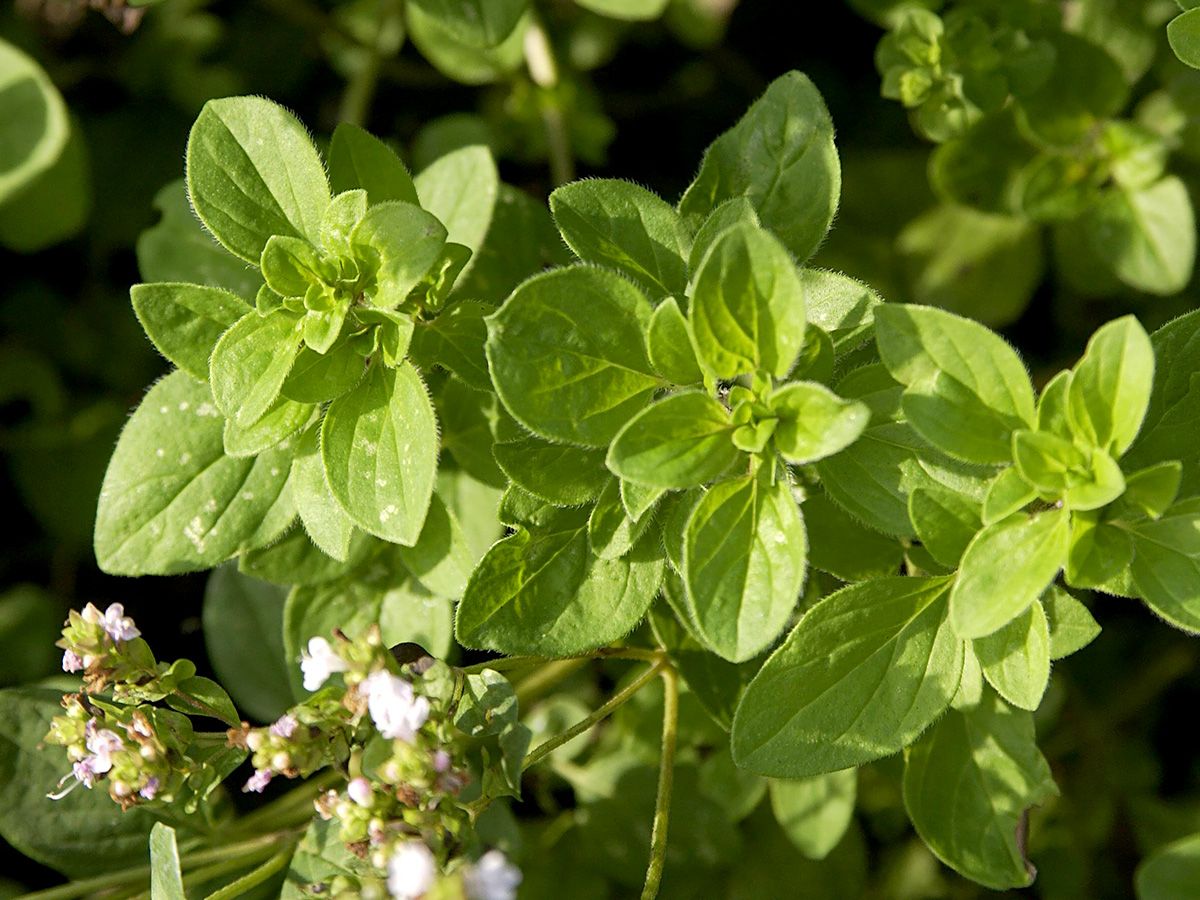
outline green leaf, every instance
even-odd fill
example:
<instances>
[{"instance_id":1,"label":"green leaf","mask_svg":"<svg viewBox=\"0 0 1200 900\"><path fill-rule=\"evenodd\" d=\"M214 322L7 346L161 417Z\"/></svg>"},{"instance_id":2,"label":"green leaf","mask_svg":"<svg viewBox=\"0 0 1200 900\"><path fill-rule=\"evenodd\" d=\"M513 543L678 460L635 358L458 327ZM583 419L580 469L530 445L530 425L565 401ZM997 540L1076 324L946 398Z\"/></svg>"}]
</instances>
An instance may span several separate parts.
<instances>
[{"instance_id":1,"label":"green leaf","mask_svg":"<svg viewBox=\"0 0 1200 900\"><path fill-rule=\"evenodd\" d=\"M730 440L734 427L728 411L721 403L701 391L687 391L671 395L653 404L634 417L616 437L610 447L606 459L607 467L621 478L645 485L670 489L686 488L710 482L735 465L742 455Z\"/></svg>"},{"instance_id":2,"label":"green leaf","mask_svg":"<svg viewBox=\"0 0 1200 900\"><path fill-rule=\"evenodd\" d=\"M965 551L950 599L951 620L956 633L964 638L978 638L991 634L1021 614L1052 582L1066 561L1070 534L1070 519L1065 509L1052 509L1030 516L1018 514L986 527L975 536Z\"/></svg>"},{"instance_id":3,"label":"green leaf","mask_svg":"<svg viewBox=\"0 0 1200 900\"><path fill-rule=\"evenodd\" d=\"M803 289L788 251L769 233L745 224L726 230L713 245L696 272L689 314L696 346L702 365L720 380L763 369L782 379L790 371L803 345L805 325Z\"/></svg>"},{"instance_id":4,"label":"green leaf","mask_svg":"<svg viewBox=\"0 0 1200 900\"><path fill-rule=\"evenodd\" d=\"M432 499L420 536L412 547L399 547L396 552L404 566L424 587L439 597L456 598L462 594L476 560L457 517L435 493Z\"/></svg>"},{"instance_id":5,"label":"green leaf","mask_svg":"<svg viewBox=\"0 0 1200 900\"><path fill-rule=\"evenodd\" d=\"M232 457L249 457L256 456L278 445L301 430L313 420L315 405L299 403L280 397L258 421L245 429L232 420L226 419L223 435L223 442L226 454Z\"/></svg>"},{"instance_id":6,"label":"green leaf","mask_svg":"<svg viewBox=\"0 0 1200 900\"><path fill-rule=\"evenodd\" d=\"M530 20L527 15L500 45L490 48L481 48L462 43L446 30L440 19L430 16L415 4L405 6L404 15L409 37L425 59L446 77L463 84L480 85L498 81L517 72L524 62L523 48L524 38Z\"/></svg>"},{"instance_id":7,"label":"green leaf","mask_svg":"<svg viewBox=\"0 0 1200 900\"><path fill-rule=\"evenodd\" d=\"M805 614L782 646L769 658L744 694L733 723L732 748L736 764L766 776L798 778L837 771L890 755L912 742L947 708L957 689L963 667L964 645L953 633L947 618L948 579L893 577L852 585L821 600Z\"/></svg>"},{"instance_id":8,"label":"green leaf","mask_svg":"<svg viewBox=\"0 0 1200 900\"><path fill-rule=\"evenodd\" d=\"M689 325L673 297L668 297L656 307L651 318L646 337L648 356L653 368L666 379L678 385L694 384L703 381L703 373L697 359Z\"/></svg>"},{"instance_id":9,"label":"green leaf","mask_svg":"<svg viewBox=\"0 0 1200 900\"><path fill-rule=\"evenodd\" d=\"M162 215L161 221L138 236L136 248L139 269L144 281L206 285L231 291L244 299L253 300L263 281L256 264L251 266L226 251L201 224L190 207L183 179L166 184L154 197L154 206Z\"/></svg>"},{"instance_id":10,"label":"green leaf","mask_svg":"<svg viewBox=\"0 0 1200 900\"><path fill-rule=\"evenodd\" d=\"M630 517L635 520L641 519L644 514L657 506L659 502L669 492L665 489L641 485L634 482L621 480L619 489L622 505Z\"/></svg>"},{"instance_id":11,"label":"green leaf","mask_svg":"<svg viewBox=\"0 0 1200 900\"><path fill-rule=\"evenodd\" d=\"M224 424L205 385L178 371L161 380L150 390L125 427L111 458L101 491L95 529L95 553L102 570L114 574L172 574L209 568L237 553L269 542L284 531L296 514L287 481L295 448L285 443L254 458L226 457L223 445Z\"/></svg>"},{"instance_id":12,"label":"green leaf","mask_svg":"<svg viewBox=\"0 0 1200 900\"><path fill-rule=\"evenodd\" d=\"M467 300L457 302L430 322L417 324L408 353L422 369L427 370L437 365L450 371L475 390L493 390L484 349L487 337L486 317L494 309L480 302Z\"/></svg>"},{"instance_id":13,"label":"green leaf","mask_svg":"<svg viewBox=\"0 0 1200 900\"><path fill-rule=\"evenodd\" d=\"M700 637L721 657L735 663L748 660L770 646L785 627L795 609L804 580L807 545L804 521L786 478L780 478L772 485L763 473L717 484L706 492L694 508L687 523L682 564L689 613Z\"/></svg>"},{"instance_id":14,"label":"green leaf","mask_svg":"<svg viewBox=\"0 0 1200 900\"><path fill-rule=\"evenodd\" d=\"M915 429L940 449L973 462L1000 463L1009 461L1012 430L1034 423L1034 394L1027 371L1014 350L997 335L978 323L929 307L885 305L876 309L876 338L882 360L896 380L907 386L903 400L904 412Z\"/></svg>"},{"instance_id":15,"label":"green leaf","mask_svg":"<svg viewBox=\"0 0 1200 900\"><path fill-rule=\"evenodd\" d=\"M1083 218L1083 225L1087 241L1099 259L1105 262L1122 282L1136 289L1155 294L1166 295L1177 293L1185 287L1192 274L1196 250L1196 227L1194 211L1185 185L1177 177L1169 176L1148 187L1135 190L1113 190Z\"/></svg>"},{"instance_id":16,"label":"green leaf","mask_svg":"<svg viewBox=\"0 0 1200 900\"><path fill-rule=\"evenodd\" d=\"M648 21L658 18L668 6L669 0L578 0L580 6L607 18L632 21Z\"/></svg>"},{"instance_id":17,"label":"green leaf","mask_svg":"<svg viewBox=\"0 0 1200 900\"><path fill-rule=\"evenodd\" d=\"M735 226L743 224L758 228L761 224L752 204L746 197L738 196L721 202L704 218L693 238L688 257L688 272L695 272L717 239L727 230Z\"/></svg>"},{"instance_id":18,"label":"green leaf","mask_svg":"<svg viewBox=\"0 0 1200 900\"><path fill-rule=\"evenodd\" d=\"M903 561L903 551L900 543L864 526L821 493L811 493L803 502L802 511L809 540L809 563L815 568L833 575L842 581L855 582L897 574Z\"/></svg>"},{"instance_id":19,"label":"green leaf","mask_svg":"<svg viewBox=\"0 0 1200 900\"><path fill-rule=\"evenodd\" d=\"M1174 841L1158 849L1142 861L1135 874L1135 886L1138 900L1174 900L1188 895L1200 879L1200 834L1192 834Z\"/></svg>"},{"instance_id":20,"label":"green leaf","mask_svg":"<svg viewBox=\"0 0 1200 900\"><path fill-rule=\"evenodd\" d=\"M505 474L499 467L493 454L494 442L501 437L507 437L520 431L494 393L478 391L467 387L460 379L445 379L437 402L437 412L441 427L441 440L443 449L448 451L459 466L473 477L495 487L504 487L507 483Z\"/></svg>"},{"instance_id":21,"label":"green leaf","mask_svg":"<svg viewBox=\"0 0 1200 900\"><path fill-rule=\"evenodd\" d=\"M71 126L66 105L45 71L30 57L5 40L0 40L0 205L4 204L54 165L66 147Z\"/></svg>"},{"instance_id":22,"label":"green leaf","mask_svg":"<svg viewBox=\"0 0 1200 900\"><path fill-rule=\"evenodd\" d=\"M498 303L532 273L539 271L551 263L565 265L570 261L570 255L555 228L552 217L545 203L516 188L502 183L499 190L491 224L482 247L472 258L470 269L459 277L455 287L455 296L472 298L490 303Z\"/></svg>"},{"instance_id":23,"label":"green leaf","mask_svg":"<svg viewBox=\"0 0 1200 900\"><path fill-rule=\"evenodd\" d=\"M944 308L997 328L1012 323L1025 311L1042 279L1045 268L1041 237L1037 226L1024 217L991 214L966 206L944 204L927 211L907 224L895 240L908 294L917 303Z\"/></svg>"},{"instance_id":24,"label":"green leaf","mask_svg":"<svg viewBox=\"0 0 1200 900\"><path fill-rule=\"evenodd\" d=\"M319 429L313 428L304 434L299 443L293 467L292 488L298 513L305 532L316 546L329 556L343 562L347 560L355 528L350 518L334 497L328 484L319 446Z\"/></svg>"},{"instance_id":25,"label":"green leaf","mask_svg":"<svg viewBox=\"0 0 1200 900\"><path fill-rule=\"evenodd\" d=\"M777 822L791 841L804 856L816 860L824 859L843 838L852 821L857 791L857 770L847 769L803 779L771 779L769 783L771 806Z\"/></svg>"},{"instance_id":26,"label":"green leaf","mask_svg":"<svg viewBox=\"0 0 1200 900\"><path fill-rule=\"evenodd\" d=\"M477 741L483 740L492 744L492 752L484 751L484 761L491 762L492 753L499 755L495 773L484 769L481 788L484 797L509 796L519 797L522 767L532 735L529 728L521 724L517 695L511 683L502 674L490 669L466 675L463 679L462 693L454 720L454 727ZM486 741L490 736L495 742Z\"/></svg>"},{"instance_id":27,"label":"green leaf","mask_svg":"<svg viewBox=\"0 0 1200 900\"><path fill-rule=\"evenodd\" d=\"M344 337L324 354L319 353L306 346L301 348L281 389L282 396L295 401L305 403L322 403L335 399L351 390L360 383L367 370L367 361L358 342Z\"/></svg>"},{"instance_id":28,"label":"green leaf","mask_svg":"<svg viewBox=\"0 0 1200 900\"><path fill-rule=\"evenodd\" d=\"M1037 430L1068 440L1074 439L1067 408L1069 401L1069 391L1072 374L1071 370L1064 370L1055 375L1043 388L1037 407Z\"/></svg>"},{"instance_id":29,"label":"green leaf","mask_svg":"<svg viewBox=\"0 0 1200 900\"><path fill-rule=\"evenodd\" d=\"M243 575L231 564L217 568L210 575L205 589L202 622L208 657L218 678L228 686L235 700L247 715L260 722L271 722L283 713L292 703L291 672L298 667L298 655L293 657L285 653L283 634L284 603L286 591L274 585Z\"/></svg>"},{"instance_id":30,"label":"green leaf","mask_svg":"<svg viewBox=\"0 0 1200 900\"><path fill-rule=\"evenodd\" d=\"M1178 497L1183 471L1183 465L1177 461L1168 461L1136 471L1126 479L1126 489L1122 497L1122 506L1128 506L1153 519L1160 518Z\"/></svg>"},{"instance_id":31,"label":"green leaf","mask_svg":"<svg viewBox=\"0 0 1200 900\"><path fill-rule=\"evenodd\" d=\"M841 273L806 267L800 273L809 324L820 328L830 336L836 353L845 352L859 345L873 333L874 309L883 302L882 298L868 286Z\"/></svg>"},{"instance_id":32,"label":"green leaf","mask_svg":"<svg viewBox=\"0 0 1200 900\"><path fill-rule=\"evenodd\" d=\"M1200 498L1177 503L1157 521L1140 522L1127 528L1134 543L1134 555L1131 572L1134 584L1150 608L1173 626L1189 632L1200 632Z\"/></svg>"},{"instance_id":33,"label":"green leaf","mask_svg":"<svg viewBox=\"0 0 1200 900\"><path fill-rule=\"evenodd\" d=\"M614 179L588 179L561 186L550 195L550 206L557 225L565 241L581 260L612 267L631 277L657 298L683 292L687 286L686 241L677 212L658 196L633 183Z\"/></svg>"},{"instance_id":34,"label":"green leaf","mask_svg":"<svg viewBox=\"0 0 1200 900\"><path fill-rule=\"evenodd\" d=\"M735 126L720 137L707 149L698 175L680 202L680 213L697 226L720 202L743 195L751 202L763 226L773 231L801 263L815 251L827 232L837 209L841 185L841 171L833 139L833 123L818 90L805 75L792 71L775 80Z\"/></svg>"},{"instance_id":35,"label":"green leaf","mask_svg":"<svg viewBox=\"0 0 1200 900\"><path fill-rule=\"evenodd\" d=\"M1127 574L1133 555L1133 545L1128 534L1117 526L1105 521L1098 514L1078 514L1072 517L1071 541L1065 571L1066 582L1074 587L1103 589L1111 580Z\"/></svg>"},{"instance_id":36,"label":"green leaf","mask_svg":"<svg viewBox=\"0 0 1200 900\"><path fill-rule=\"evenodd\" d=\"M52 717L62 714L62 690L28 687L0 691L0 717L6 725L0 737L0 834L13 847L32 859L54 867L68 877L87 878L106 872L117 872L146 863L148 834L155 819L143 809L124 811L108 796L103 784L92 790L80 787L58 801L50 801L46 795L55 791L60 779L72 769L63 748L43 745Z\"/></svg>"},{"instance_id":37,"label":"green leaf","mask_svg":"<svg viewBox=\"0 0 1200 900\"><path fill-rule=\"evenodd\" d=\"M648 535L624 558L609 561L591 556L588 543L588 509L556 510L542 525L518 528L515 533L494 545L475 570L458 607L455 635L463 646L494 650L511 655L524 654L556 656L575 654L607 644L627 634L642 618L658 591L663 567L657 540Z\"/></svg>"},{"instance_id":38,"label":"green leaf","mask_svg":"<svg viewBox=\"0 0 1200 900\"><path fill-rule=\"evenodd\" d=\"M431 499L437 467L438 445L437 423L427 389L411 363L393 369L377 364L359 387L331 404L321 427L321 452L329 487L355 525L383 539L411 547L419 537Z\"/></svg>"},{"instance_id":39,"label":"green leaf","mask_svg":"<svg viewBox=\"0 0 1200 900\"><path fill-rule=\"evenodd\" d=\"M604 451L550 443L533 436L526 436L516 440L495 444L493 452L500 467L513 482L545 501L560 506L573 506L585 503L596 498L609 480L609 473L604 467Z\"/></svg>"},{"instance_id":40,"label":"green leaf","mask_svg":"<svg viewBox=\"0 0 1200 900\"><path fill-rule=\"evenodd\" d=\"M643 536L653 520L654 516L645 514L636 519L628 514L622 500L619 479L611 479L597 500L589 518L588 529L589 546L593 554L603 559L617 559L625 556Z\"/></svg>"},{"instance_id":41,"label":"green leaf","mask_svg":"<svg viewBox=\"0 0 1200 900\"><path fill-rule=\"evenodd\" d=\"M264 316L252 311L247 313L233 326L226 331L213 349L210 365L210 379L215 405L225 416L244 428L252 426L268 412L278 398L300 347L301 337L301 320L289 311L279 310Z\"/></svg>"},{"instance_id":42,"label":"green leaf","mask_svg":"<svg viewBox=\"0 0 1200 900\"><path fill-rule=\"evenodd\" d=\"M1133 442L1139 431L1150 401L1155 365L1154 351L1149 338L1134 316L1127 316L1104 325L1090 339L1083 359L1074 368L1068 391L1068 416L1074 431L1093 445L1110 451L1114 457L1120 457Z\"/></svg>"},{"instance_id":43,"label":"green leaf","mask_svg":"<svg viewBox=\"0 0 1200 900\"><path fill-rule=\"evenodd\" d=\"M491 224L500 184L495 162L488 148L476 145L453 151L438 159L415 177L415 184L421 206L436 217L447 230L447 241L465 246L474 254L480 249Z\"/></svg>"},{"instance_id":44,"label":"green leaf","mask_svg":"<svg viewBox=\"0 0 1200 900\"><path fill-rule=\"evenodd\" d=\"M246 575L283 586L320 584L337 579L352 571L384 546L383 542L358 530L354 530L344 560L338 560L318 548L303 526L292 527L281 539L269 546L248 552L238 558L238 570Z\"/></svg>"},{"instance_id":45,"label":"green leaf","mask_svg":"<svg viewBox=\"0 0 1200 900\"><path fill-rule=\"evenodd\" d=\"M1181 61L1194 68L1200 68L1200 9L1188 9L1168 23L1167 34L1172 49Z\"/></svg>"},{"instance_id":46,"label":"green leaf","mask_svg":"<svg viewBox=\"0 0 1200 900\"><path fill-rule=\"evenodd\" d=\"M1008 517L1027 506L1037 495L1037 489L1026 480L1016 466L1011 466L1000 471L991 482L986 493L982 509L982 521L984 525L992 525Z\"/></svg>"},{"instance_id":47,"label":"green leaf","mask_svg":"<svg viewBox=\"0 0 1200 900\"><path fill-rule=\"evenodd\" d=\"M447 230L433 215L412 204L392 201L373 206L352 231L351 242L357 253L363 254L374 263L377 286L371 298L374 306L390 310L398 306L438 260L447 241Z\"/></svg>"},{"instance_id":48,"label":"green leaf","mask_svg":"<svg viewBox=\"0 0 1200 900\"><path fill-rule=\"evenodd\" d=\"M207 101L191 130L187 147L187 182L189 196L197 215L222 245L246 261L257 265L267 240L273 235L304 237L313 242L319 241L321 219L331 199L323 163L301 122L280 106L261 97L234 97Z\"/></svg>"},{"instance_id":49,"label":"green leaf","mask_svg":"<svg viewBox=\"0 0 1200 900\"><path fill-rule=\"evenodd\" d=\"M1017 470L1023 479L1038 490L1045 497L1062 498L1072 510L1089 511L1105 506L1120 496L1125 490L1125 481L1118 464L1105 450L1095 447L1087 450L1052 433L1020 430L1013 434L1013 457Z\"/></svg>"},{"instance_id":50,"label":"green leaf","mask_svg":"<svg viewBox=\"0 0 1200 900\"><path fill-rule=\"evenodd\" d=\"M908 494L918 486L940 485L961 491L974 488L974 473L966 471L962 465L938 454L905 423L887 423L867 428L857 441L838 454L818 461L815 467L827 492L839 505L871 527L884 533L900 537L916 536L908 512Z\"/></svg>"},{"instance_id":51,"label":"green leaf","mask_svg":"<svg viewBox=\"0 0 1200 900\"><path fill-rule=\"evenodd\" d=\"M950 568L957 568L964 552L982 526L980 504L956 492L930 486L915 488L909 496L909 515L918 538L936 561Z\"/></svg>"},{"instance_id":52,"label":"green leaf","mask_svg":"<svg viewBox=\"0 0 1200 900\"><path fill-rule=\"evenodd\" d=\"M129 290L134 312L150 340L165 358L195 378L206 382L209 377L209 362L213 349L223 333L250 311L249 305L240 297L223 289L198 285L171 283L136 284Z\"/></svg>"},{"instance_id":53,"label":"green leaf","mask_svg":"<svg viewBox=\"0 0 1200 900\"><path fill-rule=\"evenodd\" d=\"M969 710L952 710L907 753L903 785L905 807L920 836L939 859L962 874L992 889L1021 888L1030 884L1036 872L1026 858L1024 842L1026 811L1058 793L1049 767L1036 746L1032 714L1007 707L994 693L986 692L980 703Z\"/></svg>"},{"instance_id":54,"label":"green leaf","mask_svg":"<svg viewBox=\"0 0 1200 900\"><path fill-rule=\"evenodd\" d=\"M154 900L186 900L178 850L175 829L160 822L156 822L151 830L149 839L150 861L150 891Z\"/></svg>"},{"instance_id":55,"label":"green leaf","mask_svg":"<svg viewBox=\"0 0 1200 900\"><path fill-rule=\"evenodd\" d=\"M1052 660L1064 658L1071 655L1087 646L1099 635L1101 628L1086 606L1066 590L1052 585L1041 599L1049 626L1049 655Z\"/></svg>"},{"instance_id":56,"label":"green leaf","mask_svg":"<svg viewBox=\"0 0 1200 900\"><path fill-rule=\"evenodd\" d=\"M797 382L782 386L771 394L767 404L779 419L774 435L775 445L781 455L791 463L805 464L836 454L858 439L870 421L870 410L865 404L841 398L817 382Z\"/></svg>"},{"instance_id":57,"label":"green leaf","mask_svg":"<svg viewBox=\"0 0 1200 900\"><path fill-rule=\"evenodd\" d=\"M412 204L418 204L417 192L409 172L397 155L384 143L363 129L351 123L342 122L334 130L329 150L329 170L331 186L335 194L356 189L366 190L371 205L388 201L399 201Z\"/></svg>"},{"instance_id":58,"label":"green leaf","mask_svg":"<svg viewBox=\"0 0 1200 900\"><path fill-rule=\"evenodd\" d=\"M1046 615L1041 602L1034 602L1020 615L994 633L974 641L973 646L987 681L1006 701L1019 708L1034 711L1039 707L1049 682L1051 657L1049 628Z\"/></svg>"},{"instance_id":59,"label":"green leaf","mask_svg":"<svg viewBox=\"0 0 1200 900\"><path fill-rule=\"evenodd\" d=\"M643 336L653 312L649 303L637 288L613 272L579 265L538 275L522 284L488 321L487 357L497 392L512 415L531 431L550 440L592 447L606 447L628 420L646 405L652 393L662 384L647 358Z\"/></svg>"},{"instance_id":60,"label":"green leaf","mask_svg":"<svg viewBox=\"0 0 1200 900\"><path fill-rule=\"evenodd\" d=\"M340 877L357 880L362 874L362 861L354 855L341 838L339 823L314 817L297 846L280 893L281 900L304 900L327 889L333 879Z\"/></svg>"},{"instance_id":61,"label":"green leaf","mask_svg":"<svg viewBox=\"0 0 1200 900\"><path fill-rule=\"evenodd\" d=\"M443 29L457 40L467 45L481 47L495 47L505 40L514 30L529 5L528 0L413 0L415 6L419 7L425 14L435 19Z\"/></svg>"}]
</instances>

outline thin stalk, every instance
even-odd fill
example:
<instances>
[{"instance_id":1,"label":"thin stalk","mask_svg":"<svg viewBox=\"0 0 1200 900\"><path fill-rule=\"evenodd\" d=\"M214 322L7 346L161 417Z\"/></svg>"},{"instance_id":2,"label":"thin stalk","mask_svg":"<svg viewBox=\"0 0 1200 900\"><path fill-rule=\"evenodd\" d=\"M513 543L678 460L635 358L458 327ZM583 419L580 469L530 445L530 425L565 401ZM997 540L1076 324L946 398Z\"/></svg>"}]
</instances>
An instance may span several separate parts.
<instances>
[{"instance_id":1,"label":"thin stalk","mask_svg":"<svg viewBox=\"0 0 1200 900\"><path fill-rule=\"evenodd\" d=\"M150 876L150 865L145 865L77 881L25 895L25 900L67 900L104 890L148 881ZM181 857L181 866L188 868L232 860L241 861L258 856L264 848L272 848L284 837L299 837L295 831L263 835L239 843L188 854Z\"/></svg>"},{"instance_id":2,"label":"thin stalk","mask_svg":"<svg viewBox=\"0 0 1200 900\"><path fill-rule=\"evenodd\" d=\"M653 900L657 897L665 863L673 784L677 737L678 711L678 677L673 667L664 667L661 672L664 686L664 709L659 780L654 814L649 862L641 900Z\"/></svg>"},{"instance_id":3,"label":"thin stalk","mask_svg":"<svg viewBox=\"0 0 1200 900\"><path fill-rule=\"evenodd\" d=\"M228 900L242 895L252 888L266 881L274 875L288 866L294 853L294 847L290 847L275 855L249 873L217 891L208 895L207 900Z\"/></svg>"},{"instance_id":4,"label":"thin stalk","mask_svg":"<svg viewBox=\"0 0 1200 900\"><path fill-rule=\"evenodd\" d=\"M582 659L556 661L538 669L516 684L515 691L520 708L524 709L528 705L587 664L590 660Z\"/></svg>"},{"instance_id":5,"label":"thin stalk","mask_svg":"<svg viewBox=\"0 0 1200 900\"><path fill-rule=\"evenodd\" d=\"M565 118L556 90L560 79L558 65L549 39L539 20L535 18L527 29L524 39L524 52L527 68L531 79L542 91L540 102L543 124L546 132L547 146L552 180L556 187L574 178L574 160Z\"/></svg>"},{"instance_id":6,"label":"thin stalk","mask_svg":"<svg viewBox=\"0 0 1200 900\"><path fill-rule=\"evenodd\" d=\"M604 704L584 719L538 746L526 757L522 769L526 770L539 763L556 749L598 724L626 703L661 672L665 669L667 664L665 658L660 658L629 684L615 694Z\"/></svg>"},{"instance_id":7,"label":"thin stalk","mask_svg":"<svg viewBox=\"0 0 1200 900\"><path fill-rule=\"evenodd\" d=\"M300 823L292 821L292 817L305 820L314 814L312 803L321 793L342 777L334 770L326 770L270 803L231 823L228 832L232 838L245 833L256 833L268 828L274 830ZM301 818L300 812L307 814Z\"/></svg>"},{"instance_id":8,"label":"thin stalk","mask_svg":"<svg viewBox=\"0 0 1200 900\"><path fill-rule=\"evenodd\" d=\"M585 653L560 657L516 656L491 660L465 667L460 670L463 674L477 674L484 670L489 669L499 672L545 665L555 662L574 660L610 659L641 660L649 662L656 662L664 658L664 652L659 650L631 647L611 647L599 649Z\"/></svg>"}]
</instances>

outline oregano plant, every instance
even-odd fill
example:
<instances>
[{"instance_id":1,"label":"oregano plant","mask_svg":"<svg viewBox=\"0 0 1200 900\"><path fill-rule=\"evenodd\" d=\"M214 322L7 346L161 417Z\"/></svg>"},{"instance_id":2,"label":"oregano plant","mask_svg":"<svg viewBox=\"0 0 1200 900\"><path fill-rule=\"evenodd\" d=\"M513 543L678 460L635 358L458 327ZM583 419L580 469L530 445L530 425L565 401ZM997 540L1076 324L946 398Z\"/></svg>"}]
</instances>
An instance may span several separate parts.
<instances>
[{"instance_id":1,"label":"oregano plant","mask_svg":"<svg viewBox=\"0 0 1200 900\"><path fill-rule=\"evenodd\" d=\"M350 117L317 135L281 103L250 93L206 100L189 128L183 177L158 191L159 220L139 236L131 312L170 371L143 391L107 459L91 536L99 569L117 577L204 573L203 659L159 659L169 629L123 602L77 604L58 633L62 675L0 691L0 833L15 849L71 879L31 896L436 898L794 896L965 896L1033 887L1040 897L1074 896L1067 832L1087 817L1090 787L1056 763L1078 749L1043 724L1076 708L1054 664L1104 642L1130 619L1154 634L1200 634L1200 311L1162 317L1120 309L1049 367L988 326L1013 322L1029 302L973 308L971 254L936 289L896 296L838 269L839 213L856 190L821 89L799 70L780 75L695 159L695 177L674 197L618 177L570 178L562 158L564 77L539 3L413 1L395 5L423 58L460 81L524 62L541 98L554 187L540 196L506 180L512 161L487 141L464 140L414 165ZM1126 108L1155 54L1104 36L1121 15L1103 3L1070 17L1041 2L856 3L850 5L889 28L875 55L885 97L901 102L920 137L937 144L928 170L941 204L905 229L947 242L1034 241L1044 226L1060 249L1083 244L1102 275L1150 296L1177 294L1191 279L1196 231L1185 175L1168 168L1178 144ZM1186 898L1200 883L1196 822L1159 812L1131 888L1143 900ZM10 69L54 115L37 147L0 173L0 211L19 180L42 177L73 128L37 65L0 42L0 104ZM580 0L588 22L650 22L688 3ZM1189 10L1172 21L1150 2L1129 33L1153 30L1187 63ZM1195 659L1190 651L1123 698L1134 706ZM868 891L866 845L898 842Z\"/></svg>"}]
</instances>

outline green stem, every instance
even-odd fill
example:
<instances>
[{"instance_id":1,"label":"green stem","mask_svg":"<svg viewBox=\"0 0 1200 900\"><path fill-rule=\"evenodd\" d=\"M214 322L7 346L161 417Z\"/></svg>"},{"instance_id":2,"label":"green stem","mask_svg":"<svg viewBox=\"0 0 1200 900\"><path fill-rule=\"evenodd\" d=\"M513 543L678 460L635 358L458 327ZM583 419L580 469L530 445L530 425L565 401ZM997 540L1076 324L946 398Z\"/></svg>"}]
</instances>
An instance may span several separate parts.
<instances>
[{"instance_id":1,"label":"green stem","mask_svg":"<svg viewBox=\"0 0 1200 900\"><path fill-rule=\"evenodd\" d=\"M561 660L550 663L534 672L516 684L515 690L519 706L522 710L589 662L583 658L573 660Z\"/></svg>"},{"instance_id":2,"label":"green stem","mask_svg":"<svg viewBox=\"0 0 1200 900\"><path fill-rule=\"evenodd\" d=\"M541 90L540 105L545 132L552 180L557 187L574 178L574 162L567 125L559 97L556 91L560 79L558 65L549 38L539 20L535 16L525 34L524 49L526 64L531 79Z\"/></svg>"},{"instance_id":3,"label":"green stem","mask_svg":"<svg viewBox=\"0 0 1200 900\"><path fill-rule=\"evenodd\" d=\"M252 888L266 881L274 875L288 866L294 853L294 844L273 856L252 871L215 892L208 895L207 900L228 900L242 895Z\"/></svg>"},{"instance_id":4,"label":"green stem","mask_svg":"<svg viewBox=\"0 0 1200 900\"><path fill-rule=\"evenodd\" d=\"M146 865L81 880L25 895L25 900L67 900L108 889L148 881L150 876L150 865ZM261 855L264 848L273 849L280 840L289 837L298 839L300 833L293 831L261 835L247 841L184 855L181 859L181 867L190 868L228 861L243 863L248 858L253 859Z\"/></svg>"},{"instance_id":5,"label":"green stem","mask_svg":"<svg viewBox=\"0 0 1200 900\"><path fill-rule=\"evenodd\" d=\"M233 838L248 833L253 834L268 829L274 830L299 824L314 815L312 803L324 791L342 778L335 770L325 770L277 799L232 823L228 833Z\"/></svg>"},{"instance_id":6,"label":"green stem","mask_svg":"<svg viewBox=\"0 0 1200 900\"><path fill-rule=\"evenodd\" d=\"M527 770L540 762L559 747L598 724L622 706L655 677L667 667L666 658L660 658L626 686L615 694L604 704L587 717L559 734L547 740L532 751L526 758L523 764L523 770Z\"/></svg>"},{"instance_id":7,"label":"green stem","mask_svg":"<svg viewBox=\"0 0 1200 900\"><path fill-rule=\"evenodd\" d=\"M641 900L653 900L657 897L665 863L673 784L677 736L678 712L678 677L673 667L665 667L661 671L664 687L664 705L661 758L659 779L651 841L650 856Z\"/></svg>"},{"instance_id":8,"label":"green stem","mask_svg":"<svg viewBox=\"0 0 1200 900\"><path fill-rule=\"evenodd\" d=\"M497 659L471 665L460 670L464 675L477 674L488 669L500 672L516 669L547 665L551 663L573 660L612 659L638 660L656 662L664 658L664 652L659 650L631 647L608 647L580 654L558 657L518 656Z\"/></svg>"}]
</instances>

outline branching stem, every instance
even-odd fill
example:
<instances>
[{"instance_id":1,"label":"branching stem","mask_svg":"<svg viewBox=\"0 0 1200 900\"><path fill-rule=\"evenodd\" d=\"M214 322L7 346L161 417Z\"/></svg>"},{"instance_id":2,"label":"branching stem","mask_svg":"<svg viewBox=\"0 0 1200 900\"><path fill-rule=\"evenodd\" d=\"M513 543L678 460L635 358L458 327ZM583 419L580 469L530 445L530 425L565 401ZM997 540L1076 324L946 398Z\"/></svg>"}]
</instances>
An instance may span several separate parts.
<instances>
[{"instance_id":1,"label":"branching stem","mask_svg":"<svg viewBox=\"0 0 1200 900\"><path fill-rule=\"evenodd\" d=\"M665 864L677 742L678 704L679 691L677 674L673 667L668 666L660 669L664 687L664 707L660 769L652 831L650 856L641 900L653 900L657 897Z\"/></svg>"}]
</instances>

